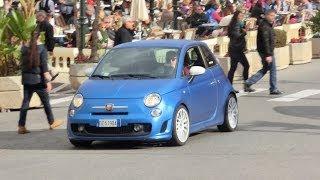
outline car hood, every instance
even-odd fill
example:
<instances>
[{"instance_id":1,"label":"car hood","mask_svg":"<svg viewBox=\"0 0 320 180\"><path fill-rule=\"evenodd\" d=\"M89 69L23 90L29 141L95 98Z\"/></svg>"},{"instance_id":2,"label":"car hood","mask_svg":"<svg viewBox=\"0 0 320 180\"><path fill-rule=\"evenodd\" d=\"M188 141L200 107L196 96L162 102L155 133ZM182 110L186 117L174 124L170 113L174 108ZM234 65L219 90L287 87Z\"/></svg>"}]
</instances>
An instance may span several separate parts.
<instances>
[{"instance_id":1,"label":"car hood","mask_svg":"<svg viewBox=\"0 0 320 180\"><path fill-rule=\"evenodd\" d=\"M168 93L177 89L181 86L182 82L181 80L173 79L150 79L144 80L146 79L140 80L98 80L88 79L79 87L78 93L81 93L86 99L107 98L142 98L151 93L158 93L161 95Z\"/></svg>"}]
</instances>

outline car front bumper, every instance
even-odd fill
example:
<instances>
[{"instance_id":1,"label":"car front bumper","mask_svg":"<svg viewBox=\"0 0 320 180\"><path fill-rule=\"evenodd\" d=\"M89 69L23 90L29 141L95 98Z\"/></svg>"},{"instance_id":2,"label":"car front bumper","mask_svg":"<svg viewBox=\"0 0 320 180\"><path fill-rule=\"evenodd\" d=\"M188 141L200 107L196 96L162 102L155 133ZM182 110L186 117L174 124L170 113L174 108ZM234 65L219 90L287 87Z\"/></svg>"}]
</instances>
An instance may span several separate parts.
<instances>
[{"instance_id":1,"label":"car front bumper","mask_svg":"<svg viewBox=\"0 0 320 180\"><path fill-rule=\"evenodd\" d=\"M73 119L69 118L67 127L68 133L68 139L79 140L102 141L169 141L172 137L172 119L165 120L160 118L156 120L152 119L146 120L122 119L122 124L126 126L134 124L146 124L150 125L150 131L142 133L123 133L122 135L122 130L116 130L117 133L111 133L107 130L108 133L104 133L99 130L102 129L97 126L98 119L90 119L85 120ZM75 131L74 125L82 125L86 127L89 126L91 130L90 131L86 129L82 133ZM124 127L116 127L120 129ZM97 129L97 132L93 131Z\"/></svg>"}]
</instances>

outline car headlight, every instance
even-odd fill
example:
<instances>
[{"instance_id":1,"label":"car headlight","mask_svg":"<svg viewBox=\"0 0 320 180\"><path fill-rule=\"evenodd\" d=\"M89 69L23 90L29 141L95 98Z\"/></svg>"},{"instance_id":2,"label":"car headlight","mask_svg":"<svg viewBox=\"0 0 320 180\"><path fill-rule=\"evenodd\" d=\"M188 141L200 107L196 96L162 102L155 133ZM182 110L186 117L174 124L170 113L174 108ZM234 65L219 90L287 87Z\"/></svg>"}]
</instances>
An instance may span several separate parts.
<instances>
[{"instance_id":1,"label":"car headlight","mask_svg":"<svg viewBox=\"0 0 320 180\"><path fill-rule=\"evenodd\" d=\"M154 107L160 104L161 100L161 96L159 94L155 93L152 93L148 95L144 98L144 102L145 106L149 107L151 107L149 108Z\"/></svg>"},{"instance_id":2,"label":"car headlight","mask_svg":"<svg viewBox=\"0 0 320 180\"><path fill-rule=\"evenodd\" d=\"M72 102L74 107L77 108L79 108L83 103L83 96L80 94L76 94L74 97Z\"/></svg>"}]
</instances>

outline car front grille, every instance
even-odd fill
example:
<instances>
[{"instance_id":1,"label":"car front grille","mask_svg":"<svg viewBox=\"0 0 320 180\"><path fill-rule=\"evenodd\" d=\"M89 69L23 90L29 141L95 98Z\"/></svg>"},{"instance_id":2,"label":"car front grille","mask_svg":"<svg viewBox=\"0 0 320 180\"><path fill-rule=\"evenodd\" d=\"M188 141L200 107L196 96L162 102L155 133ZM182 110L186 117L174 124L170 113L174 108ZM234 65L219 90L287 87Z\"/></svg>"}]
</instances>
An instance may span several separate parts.
<instances>
[{"instance_id":1,"label":"car front grille","mask_svg":"<svg viewBox=\"0 0 320 180\"><path fill-rule=\"evenodd\" d=\"M74 134L80 136L127 136L142 136L150 134L151 130L151 124L147 123L138 123L143 126L142 130L138 132L134 131L134 124L129 124L125 126L117 127L100 127L92 126L88 124L71 124L71 129ZM78 128L78 127L82 125L84 125L84 130L80 132Z\"/></svg>"}]
</instances>

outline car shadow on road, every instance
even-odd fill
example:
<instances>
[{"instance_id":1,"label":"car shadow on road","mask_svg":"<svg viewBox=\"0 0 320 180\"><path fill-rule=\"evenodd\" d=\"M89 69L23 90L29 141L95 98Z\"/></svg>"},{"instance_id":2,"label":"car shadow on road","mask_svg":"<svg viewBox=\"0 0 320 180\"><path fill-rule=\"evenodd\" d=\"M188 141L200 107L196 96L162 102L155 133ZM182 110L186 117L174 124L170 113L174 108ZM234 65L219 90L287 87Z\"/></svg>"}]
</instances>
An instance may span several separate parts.
<instances>
[{"instance_id":1,"label":"car shadow on road","mask_svg":"<svg viewBox=\"0 0 320 180\"><path fill-rule=\"evenodd\" d=\"M320 120L320 106L278 106L273 108L274 110L275 111L281 114L287 115L290 116L306 118Z\"/></svg>"},{"instance_id":2,"label":"car shadow on road","mask_svg":"<svg viewBox=\"0 0 320 180\"><path fill-rule=\"evenodd\" d=\"M157 143L129 142L94 142L91 147L85 148L76 148L71 145L67 137L66 129L48 130L44 129L42 130L31 130L31 133L23 135L19 135L16 131L0 131L0 149L7 150L132 150L147 149L157 147L170 146L166 143L162 143L158 142Z\"/></svg>"},{"instance_id":3,"label":"car shadow on road","mask_svg":"<svg viewBox=\"0 0 320 180\"><path fill-rule=\"evenodd\" d=\"M0 150L62 150L66 151L85 150L138 150L156 148L177 148L165 142L150 142L146 143L140 142L94 142L90 147L86 148L76 148L72 145L70 143L68 139L66 129L46 130L48 129L38 129L34 130L31 130L31 133L22 135L18 135L16 131L0 131ZM212 128L196 133L190 134L189 144L193 141L197 141L202 138L208 133L219 133L218 128Z\"/></svg>"}]
</instances>

